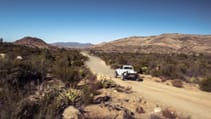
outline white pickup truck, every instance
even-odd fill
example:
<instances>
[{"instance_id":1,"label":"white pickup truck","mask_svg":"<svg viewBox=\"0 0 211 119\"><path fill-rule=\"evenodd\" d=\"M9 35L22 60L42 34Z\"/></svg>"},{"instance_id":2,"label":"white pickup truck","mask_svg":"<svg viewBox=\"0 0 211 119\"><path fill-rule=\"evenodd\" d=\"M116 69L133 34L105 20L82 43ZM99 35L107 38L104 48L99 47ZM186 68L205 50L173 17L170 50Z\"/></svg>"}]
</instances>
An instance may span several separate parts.
<instances>
[{"instance_id":1,"label":"white pickup truck","mask_svg":"<svg viewBox=\"0 0 211 119\"><path fill-rule=\"evenodd\" d=\"M129 65L122 65L121 68L116 69L115 72L115 78L119 77L120 76L122 80L129 79L138 80L139 82L140 79L139 74L134 70L133 66Z\"/></svg>"}]
</instances>

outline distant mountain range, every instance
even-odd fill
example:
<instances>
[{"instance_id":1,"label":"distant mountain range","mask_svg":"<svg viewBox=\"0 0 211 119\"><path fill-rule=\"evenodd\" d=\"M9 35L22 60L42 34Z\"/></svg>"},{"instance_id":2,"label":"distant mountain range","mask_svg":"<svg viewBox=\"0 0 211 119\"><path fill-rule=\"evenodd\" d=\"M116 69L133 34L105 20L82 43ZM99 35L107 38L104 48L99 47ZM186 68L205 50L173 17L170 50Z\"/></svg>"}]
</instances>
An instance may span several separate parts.
<instances>
[{"instance_id":1,"label":"distant mountain range","mask_svg":"<svg viewBox=\"0 0 211 119\"><path fill-rule=\"evenodd\" d=\"M55 43L51 43L51 45L59 47L72 48L87 48L92 46L94 45L90 43L86 43L72 42L57 42Z\"/></svg>"},{"instance_id":2,"label":"distant mountain range","mask_svg":"<svg viewBox=\"0 0 211 119\"><path fill-rule=\"evenodd\" d=\"M176 34L163 34L155 36L150 36L142 37L136 36L124 38L105 43L102 43L94 46L93 45L91 49L95 51L112 52L124 52L143 53L158 53L162 54L177 53L194 54L196 53L211 54L211 35L200 35L184 34L180 34L174 33Z\"/></svg>"},{"instance_id":3,"label":"distant mountain range","mask_svg":"<svg viewBox=\"0 0 211 119\"><path fill-rule=\"evenodd\" d=\"M19 45L21 45L34 48L56 48L54 47L63 48L87 48L91 46L94 46L90 43L86 43L70 42L58 42L50 44L48 44L43 40L39 38L27 36L28 37L24 37L14 42L14 44Z\"/></svg>"},{"instance_id":4,"label":"distant mountain range","mask_svg":"<svg viewBox=\"0 0 211 119\"><path fill-rule=\"evenodd\" d=\"M183 34L179 34L175 33L177 34L163 34L155 36L146 36L142 37L138 36L129 37L116 40L95 45L89 43L67 42L59 42L51 44L48 44L41 39L34 37L25 37L21 39L14 42L14 44L18 45L22 45L30 47L45 48L54 48L58 47L67 48L87 48L95 51L112 52L117 52L144 53L154 53L165 54L174 53L195 54L200 54L198 53L207 54L211 54L211 35L201 35Z\"/></svg>"}]
</instances>

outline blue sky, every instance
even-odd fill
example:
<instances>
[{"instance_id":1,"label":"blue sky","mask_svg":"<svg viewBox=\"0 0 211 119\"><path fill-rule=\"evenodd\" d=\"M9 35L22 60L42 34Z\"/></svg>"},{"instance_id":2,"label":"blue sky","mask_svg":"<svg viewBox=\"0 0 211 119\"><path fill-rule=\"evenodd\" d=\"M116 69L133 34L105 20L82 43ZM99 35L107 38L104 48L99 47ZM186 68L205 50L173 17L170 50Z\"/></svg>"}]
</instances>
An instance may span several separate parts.
<instances>
[{"instance_id":1,"label":"blue sky","mask_svg":"<svg viewBox=\"0 0 211 119\"><path fill-rule=\"evenodd\" d=\"M141 36L156 35L164 33L173 33L196 34L211 34L211 0L0 0L0 37L3 37L5 41L14 41L25 36L39 37L49 43L60 41L63 42L86 42L97 43L114 40L119 38L131 36Z\"/></svg>"}]
</instances>

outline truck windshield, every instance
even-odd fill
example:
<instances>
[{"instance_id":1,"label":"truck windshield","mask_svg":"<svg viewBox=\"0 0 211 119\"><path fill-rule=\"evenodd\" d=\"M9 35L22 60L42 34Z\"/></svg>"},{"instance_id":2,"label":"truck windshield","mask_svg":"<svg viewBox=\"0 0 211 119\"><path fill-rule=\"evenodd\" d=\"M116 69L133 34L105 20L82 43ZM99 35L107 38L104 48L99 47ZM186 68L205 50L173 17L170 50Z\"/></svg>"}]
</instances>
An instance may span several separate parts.
<instances>
[{"instance_id":1,"label":"truck windshield","mask_svg":"<svg viewBox=\"0 0 211 119\"><path fill-rule=\"evenodd\" d=\"M124 69L132 69L132 67L124 67Z\"/></svg>"}]
</instances>

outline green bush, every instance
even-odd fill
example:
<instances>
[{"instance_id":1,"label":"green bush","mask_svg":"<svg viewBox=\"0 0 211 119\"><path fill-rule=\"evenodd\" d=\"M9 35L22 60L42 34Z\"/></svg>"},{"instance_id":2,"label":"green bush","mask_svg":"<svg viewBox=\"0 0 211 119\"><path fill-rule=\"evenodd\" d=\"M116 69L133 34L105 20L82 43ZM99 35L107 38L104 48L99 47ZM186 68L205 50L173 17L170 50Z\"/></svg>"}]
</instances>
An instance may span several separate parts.
<instances>
[{"instance_id":1,"label":"green bush","mask_svg":"<svg viewBox=\"0 0 211 119\"><path fill-rule=\"evenodd\" d=\"M64 90L61 94L60 92L60 96L59 94L60 98L66 99L68 103L72 104L73 105L78 101L80 100L81 95L81 91L74 89L69 89L65 91Z\"/></svg>"}]
</instances>

